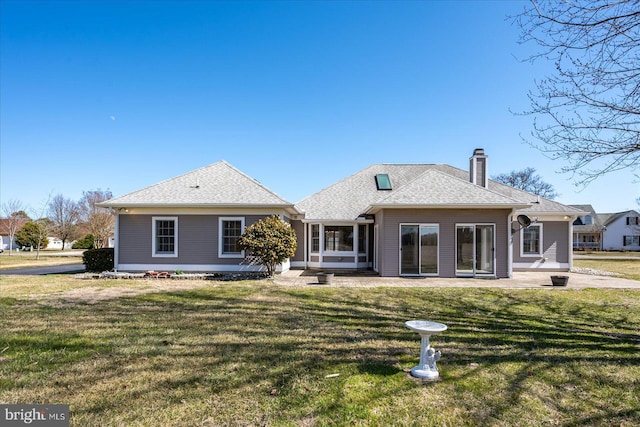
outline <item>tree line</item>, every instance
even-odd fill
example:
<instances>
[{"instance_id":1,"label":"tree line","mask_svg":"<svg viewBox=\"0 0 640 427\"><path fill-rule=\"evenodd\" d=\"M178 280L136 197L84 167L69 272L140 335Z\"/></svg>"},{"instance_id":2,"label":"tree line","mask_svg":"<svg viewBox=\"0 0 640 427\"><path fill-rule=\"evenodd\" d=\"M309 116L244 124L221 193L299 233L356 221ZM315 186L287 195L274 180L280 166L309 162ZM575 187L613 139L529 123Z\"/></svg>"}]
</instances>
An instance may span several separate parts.
<instances>
[{"instance_id":1,"label":"tree line","mask_svg":"<svg viewBox=\"0 0 640 427\"><path fill-rule=\"evenodd\" d=\"M108 209L96 205L112 198L112 192L98 189L84 192L80 200L76 201L59 194L49 198L40 213L34 214L35 219L26 213L26 208L20 200L11 200L3 204L1 208L1 213L4 218L5 231L9 238L9 247L11 255L14 245L32 247L38 251L47 247L49 236L61 239L63 251L66 243L80 239L84 241L84 248L100 248L108 246L108 239L113 234L114 224L114 214Z\"/></svg>"}]
</instances>

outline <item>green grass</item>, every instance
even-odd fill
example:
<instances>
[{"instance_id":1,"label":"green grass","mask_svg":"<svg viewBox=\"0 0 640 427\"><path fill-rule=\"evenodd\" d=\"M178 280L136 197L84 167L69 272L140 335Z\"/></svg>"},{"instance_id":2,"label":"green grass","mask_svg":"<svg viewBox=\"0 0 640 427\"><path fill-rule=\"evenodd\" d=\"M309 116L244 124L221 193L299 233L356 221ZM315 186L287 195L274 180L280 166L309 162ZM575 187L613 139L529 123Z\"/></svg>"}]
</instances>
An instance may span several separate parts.
<instances>
[{"instance_id":1,"label":"green grass","mask_svg":"<svg viewBox=\"0 0 640 427\"><path fill-rule=\"evenodd\" d=\"M197 282L191 290L151 293L90 304L64 298L78 289L73 280L60 275L56 290L33 297L31 290L0 298L0 403L70 403L71 425L130 426L310 425L505 426L529 426L640 425L640 290L525 290L394 288L287 288L267 282ZM418 363L419 336L402 325L409 319L429 319L446 323L450 329L432 338L432 346L442 351L439 381L426 383L411 378L407 373ZM100 281L76 281L87 286L96 286ZM13 285L3 280L2 295Z\"/></svg>"},{"instance_id":2,"label":"green grass","mask_svg":"<svg viewBox=\"0 0 640 427\"><path fill-rule=\"evenodd\" d=\"M38 253L34 252L18 252L14 251L10 253L6 251L0 254L0 270L15 268L20 268L37 267L59 265L67 264L82 263L82 256L70 256L66 255L65 251L53 251L45 250L40 252L39 259L36 259Z\"/></svg>"},{"instance_id":3,"label":"green grass","mask_svg":"<svg viewBox=\"0 0 640 427\"><path fill-rule=\"evenodd\" d=\"M574 266L619 273L624 278L636 280L640 280L640 257L636 260L632 259L574 259Z\"/></svg>"},{"instance_id":4,"label":"green grass","mask_svg":"<svg viewBox=\"0 0 640 427\"><path fill-rule=\"evenodd\" d=\"M616 257L614 256L623 257L636 257L640 258L640 252L636 251L589 251L591 250L583 251L578 251L574 250L574 255L586 255L592 257Z\"/></svg>"}]
</instances>

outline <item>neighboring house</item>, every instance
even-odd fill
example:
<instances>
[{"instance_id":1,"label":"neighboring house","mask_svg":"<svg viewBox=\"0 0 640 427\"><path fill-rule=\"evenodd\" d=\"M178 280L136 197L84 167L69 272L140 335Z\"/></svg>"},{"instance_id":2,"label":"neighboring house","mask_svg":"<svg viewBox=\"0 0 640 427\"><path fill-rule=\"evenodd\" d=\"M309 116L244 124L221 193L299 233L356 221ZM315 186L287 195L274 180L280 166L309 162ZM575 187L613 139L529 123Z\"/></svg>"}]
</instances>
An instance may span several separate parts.
<instances>
[{"instance_id":1,"label":"neighboring house","mask_svg":"<svg viewBox=\"0 0 640 427\"><path fill-rule=\"evenodd\" d=\"M604 232L603 241L603 250L629 250L636 251L640 250L640 214L634 210L610 214L603 214L603 222L606 228Z\"/></svg>"},{"instance_id":2,"label":"neighboring house","mask_svg":"<svg viewBox=\"0 0 640 427\"><path fill-rule=\"evenodd\" d=\"M602 250L603 235L605 227L602 221L602 216L596 214L594 208L590 205L569 205L585 212L581 215L573 222L573 248L579 250Z\"/></svg>"},{"instance_id":3,"label":"neighboring house","mask_svg":"<svg viewBox=\"0 0 640 427\"><path fill-rule=\"evenodd\" d=\"M213 271L217 272L262 270L261 266L252 265L238 246L237 242L245 227L267 216L278 215L288 221L301 215L295 207L253 179L223 161L211 165L126 195L104 202L100 206L113 208L116 212L115 229L115 266L116 270L135 271L157 270L162 271ZM286 263L281 269L289 269Z\"/></svg>"},{"instance_id":4,"label":"neighboring house","mask_svg":"<svg viewBox=\"0 0 640 427\"><path fill-rule=\"evenodd\" d=\"M499 278L510 277L513 271L536 269L564 272L572 267L572 223L583 211L489 180L488 159L483 150L477 149L471 158L469 172L439 164L378 164L370 166L293 205L223 161L101 204L116 210L116 269L138 271L148 270L223 271L256 270L235 245L244 227L268 215L276 214L292 224L298 236L298 247L293 258L282 266L283 271L290 267L320 269L372 269L382 276L482 277Z\"/></svg>"},{"instance_id":5,"label":"neighboring house","mask_svg":"<svg viewBox=\"0 0 640 427\"><path fill-rule=\"evenodd\" d=\"M51 249L62 250L63 248L62 240L57 237L53 236L49 236L48 238L48 242L47 249ZM64 245L64 249L71 249L72 246L74 242L70 242L66 241Z\"/></svg>"},{"instance_id":6,"label":"neighboring house","mask_svg":"<svg viewBox=\"0 0 640 427\"><path fill-rule=\"evenodd\" d=\"M591 205L570 205L586 212L574 221L573 242L574 249L615 250L640 250L640 215L637 211L632 210L614 213L597 214Z\"/></svg>"},{"instance_id":7,"label":"neighboring house","mask_svg":"<svg viewBox=\"0 0 640 427\"><path fill-rule=\"evenodd\" d=\"M7 250L7 252L10 248L11 242L9 235L9 220L5 218L0 218L0 249ZM18 245L13 242L13 249L17 249Z\"/></svg>"}]
</instances>

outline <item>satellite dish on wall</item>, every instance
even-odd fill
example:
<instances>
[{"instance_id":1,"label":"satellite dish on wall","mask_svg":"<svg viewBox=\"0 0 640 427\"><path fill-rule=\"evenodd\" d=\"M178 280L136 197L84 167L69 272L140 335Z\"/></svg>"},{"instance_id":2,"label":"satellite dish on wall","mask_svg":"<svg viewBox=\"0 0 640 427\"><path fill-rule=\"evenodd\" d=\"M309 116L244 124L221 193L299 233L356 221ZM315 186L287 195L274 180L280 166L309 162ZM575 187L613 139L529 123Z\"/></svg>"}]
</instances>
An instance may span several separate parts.
<instances>
[{"instance_id":1,"label":"satellite dish on wall","mask_svg":"<svg viewBox=\"0 0 640 427\"><path fill-rule=\"evenodd\" d=\"M518 215L517 218L518 223L519 223L522 228L525 228L530 226L532 222L530 218L528 216L524 215Z\"/></svg>"}]
</instances>

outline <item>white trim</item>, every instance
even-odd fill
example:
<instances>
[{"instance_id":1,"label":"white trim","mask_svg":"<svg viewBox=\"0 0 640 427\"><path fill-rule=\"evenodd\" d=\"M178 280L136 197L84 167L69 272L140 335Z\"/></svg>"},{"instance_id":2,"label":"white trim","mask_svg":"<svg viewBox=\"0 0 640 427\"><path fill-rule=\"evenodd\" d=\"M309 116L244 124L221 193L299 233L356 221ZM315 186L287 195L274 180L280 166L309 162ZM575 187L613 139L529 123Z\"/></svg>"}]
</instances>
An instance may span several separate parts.
<instances>
[{"instance_id":1,"label":"white trim","mask_svg":"<svg viewBox=\"0 0 640 427\"><path fill-rule=\"evenodd\" d=\"M340 269L358 269L358 261L355 262L346 262L342 263L338 262L309 262L307 267L314 268ZM367 263L362 263L360 264L364 265Z\"/></svg>"},{"instance_id":2,"label":"white trim","mask_svg":"<svg viewBox=\"0 0 640 427\"><path fill-rule=\"evenodd\" d=\"M200 272L243 272L266 271L266 267L262 265L254 265L210 264L121 264L117 266L119 271L147 271L151 270L158 271L167 271L171 272L177 270ZM278 271L282 268L279 264L277 271Z\"/></svg>"},{"instance_id":3,"label":"white trim","mask_svg":"<svg viewBox=\"0 0 640 427\"><path fill-rule=\"evenodd\" d=\"M558 270L562 270L566 271L570 270L569 263L551 262L541 258L542 259L533 260L529 263L525 262L514 262L514 270L537 269Z\"/></svg>"},{"instance_id":4,"label":"white trim","mask_svg":"<svg viewBox=\"0 0 640 427\"><path fill-rule=\"evenodd\" d=\"M119 223L120 215L118 212L115 217L114 230L114 239L115 237L114 246L114 270L117 271L116 266L118 265L119 259L119 245L120 241L119 234Z\"/></svg>"},{"instance_id":5,"label":"white trim","mask_svg":"<svg viewBox=\"0 0 640 427\"><path fill-rule=\"evenodd\" d=\"M512 219L513 211L512 214L507 217L507 228L506 226L507 234L507 272L508 278L513 278L513 237L515 233L513 232L512 225L513 217Z\"/></svg>"},{"instance_id":6,"label":"white trim","mask_svg":"<svg viewBox=\"0 0 640 427\"><path fill-rule=\"evenodd\" d=\"M152 258L178 258L178 217L176 216L167 217L153 216L152 219ZM173 253L156 253L156 221L174 221L174 249Z\"/></svg>"},{"instance_id":7,"label":"white trim","mask_svg":"<svg viewBox=\"0 0 640 427\"><path fill-rule=\"evenodd\" d=\"M322 233L322 225L319 223L309 223L305 225L305 231L308 225L309 229L309 238L308 255L315 254L320 255L322 246L321 239ZM314 241L313 232L313 228L314 224L318 226L318 251L313 251L313 239Z\"/></svg>"},{"instance_id":8,"label":"white trim","mask_svg":"<svg viewBox=\"0 0 640 427\"><path fill-rule=\"evenodd\" d=\"M303 230L303 263L302 267L305 269L309 258L308 249L309 248L308 243L308 233L307 224L303 223L302 222ZM292 264L293 266L293 261Z\"/></svg>"},{"instance_id":9,"label":"white trim","mask_svg":"<svg viewBox=\"0 0 640 427\"><path fill-rule=\"evenodd\" d=\"M271 207L249 208L240 206L236 207L232 206L219 207L202 205L204 206L182 207L175 206L171 207L154 206L146 207L127 207L127 215L156 215L160 216L167 215L205 215L228 216L232 215L259 216L284 215L289 217L288 212L284 209L278 209L278 207Z\"/></svg>"},{"instance_id":10,"label":"white trim","mask_svg":"<svg viewBox=\"0 0 640 427\"><path fill-rule=\"evenodd\" d=\"M320 229L320 240L321 238L320 254L323 256L339 256L337 257L356 256L356 258L358 254L357 249L357 227L358 223L353 223L346 222L342 223L336 223L326 224L322 223ZM352 250L342 251L334 251L326 250L325 245L325 228L328 224L329 227L352 227Z\"/></svg>"},{"instance_id":11,"label":"white trim","mask_svg":"<svg viewBox=\"0 0 640 427\"><path fill-rule=\"evenodd\" d=\"M573 269L573 221L568 221L569 229L568 236L569 234L568 251L569 269ZM600 242L602 242L602 239L600 239Z\"/></svg>"},{"instance_id":12,"label":"white trim","mask_svg":"<svg viewBox=\"0 0 640 427\"><path fill-rule=\"evenodd\" d=\"M520 258L538 258L542 257L544 253L543 240L543 223L535 223L537 224L532 224L528 227L520 228ZM540 238L539 247L539 252L534 254L535 253L530 253L524 254L524 241L523 236L525 228L530 228L532 227L539 227L539 240Z\"/></svg>"},{"instance_id":13,"label":"white trim","mask_svg":"<svg viewBox=\"0 0 640 427\"><path fill-rule=\"evenodd\" d=\"M228 221L240 221L242 233L244 233L245 225L245 217L239 217L219 217L218 222L218 258L244 258L245 254L244 250L239 253L223 253L223 222Z\"/></svg>"},{"instance_id":14,"label":"white trim","mask_svg":"<svg viewBox=\"0 0 640 427\"><path fill-rule=\"evenodd\" d=\"M374 232L374 236L373 255L372 253L373 259L373 265L372 267L374 271L378 273L379 271L378 252L379 254L379 224L375 224L373 234Z\"/></svg>"}]
</instances>

